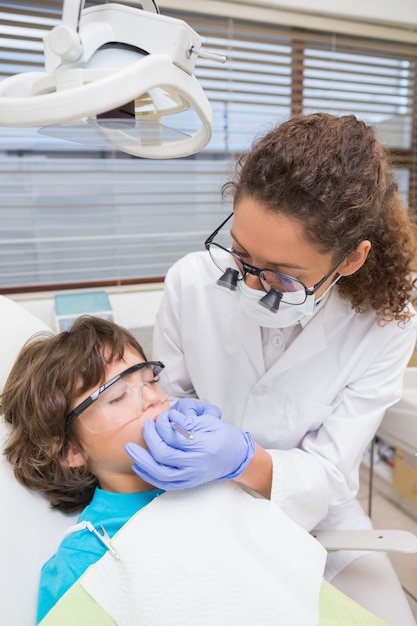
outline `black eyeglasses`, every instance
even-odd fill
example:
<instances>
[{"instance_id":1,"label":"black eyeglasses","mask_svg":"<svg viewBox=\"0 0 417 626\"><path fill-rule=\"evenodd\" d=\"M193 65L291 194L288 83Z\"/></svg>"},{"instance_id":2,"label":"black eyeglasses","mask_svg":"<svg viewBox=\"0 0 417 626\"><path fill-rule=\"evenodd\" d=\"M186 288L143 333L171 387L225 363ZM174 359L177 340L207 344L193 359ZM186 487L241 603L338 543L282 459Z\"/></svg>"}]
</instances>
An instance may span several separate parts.
<instances>
[{"instance_id":1,"label":"black eyeglasses","mask_svg":"<svg viewBox=\"0 0 417 626\"><path fill-rule=\"evenodd\" d=\"M230 262L232 258L236 267L234 271L237 271L237 280L243 280L247 274L257 276L262 289L267 293L273 290L283 295L280 301L296 305L304 303L308 296L315 294L326 281L337 269L350 252L357 246L358 242L337 262L321 280L309 288L300 280L285 274L265 268L261 268L248 264L237 254L232 250L218 243L213 241L223 227L232 217L232 212L207 239L205 242L205 247L208 251L214 264L218 267L220 271L224 274L230 271ZM286 294L291 294L291 297L286 300ZM230 282L228 286L226 277L225 286L231 287Z\"/></svg>"},{"instance_id":2,"label":"black eyeglasses","mask_svg":"<svg viewBox=\"0 0 417 626\"><path fill-rule=\"evenodd\" d=\"M110 413L109 406L112 414L113 410L115 406L120 415L120 419L124 419L123 415L123 411L120 411L120 404L133 387L137 388L145 385L149 385L158 381L158 376L165 367L163 363L159 361L147 361L133 365L120 373L105 383L84 400L71 411L66 418L66 426L68 426L78 417L83 413L95 402L99 401L100 407L106 415ZM135 375L139 370L144 370L139 381ZM119 382L124 382L123 389L120 386Z\"/></svg>"}]
</instances>

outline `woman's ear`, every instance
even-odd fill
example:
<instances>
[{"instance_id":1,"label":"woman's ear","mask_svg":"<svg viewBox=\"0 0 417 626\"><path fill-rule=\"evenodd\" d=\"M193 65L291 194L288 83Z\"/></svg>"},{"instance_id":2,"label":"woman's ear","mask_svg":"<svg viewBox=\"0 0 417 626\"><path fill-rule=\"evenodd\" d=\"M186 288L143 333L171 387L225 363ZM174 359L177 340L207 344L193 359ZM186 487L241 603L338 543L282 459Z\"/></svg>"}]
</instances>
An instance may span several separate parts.
<instances>
[{"instance_id":1,"label":"woman's ear","mask_svg":"<svg viewBox=\"0 0 417 626\"><path fill-rule=\"evenodd\" d=\"M68 466L73 468L78 467L82 467L85 463L85 459L83 454L81 450L74 445L73 443L69 442L67 452L67 456L66 454Z\"/></svg>"},{"instance_id":2,"label":"woman's ear","mask_svg":"<svg viewBox=\"0 0 417 626\"><path fill-rule=\"evenodd\" d=\"M337 271L340 275L344 276L348 276L353 274L360 269L365 262L371 248L371 242L368 240L362 240L356 247L345 259L339 267Z\"/></svg>"}]
</instances>

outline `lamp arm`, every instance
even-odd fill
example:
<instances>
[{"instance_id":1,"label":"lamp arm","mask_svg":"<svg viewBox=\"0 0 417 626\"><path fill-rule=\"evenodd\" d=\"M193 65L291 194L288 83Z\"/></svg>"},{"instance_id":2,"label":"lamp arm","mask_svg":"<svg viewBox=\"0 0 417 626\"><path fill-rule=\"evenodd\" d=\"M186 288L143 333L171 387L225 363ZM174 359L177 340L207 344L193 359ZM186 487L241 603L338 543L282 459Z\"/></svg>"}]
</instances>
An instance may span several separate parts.
<instances>
[{"instance_id":1,"label":"lamp arm","mask_svg":"<svg viewBox=\"0 0 417 626\"><path fill-rule=\"evenodd\" d=\"M90 116L107 111L111 108L136 99L140 95L157 86L175 87L194 108L201 122L199 130L190 137L180 142L174 142L163 145L149 146L140 145L137 149L125 144L126 136L120 131L119 137L114 130L110 136L111 145L130 154L147 158L174 158L195 153L207 144L211 136L212 112L206 95L195 77L185 72L175 65L169 56L154 54L140 59L123 70L90 83L63 91L43 94L31 98L26 96L31 93L31 84L40 77L37 72L14 76L12 83L8 81L0 82L0 122L9 126L22 127L21 119L31 119L25 126L39 126L83 121ZM21 96L5 97L10 89L15 94L18 86ZM109 140L102 128L100 133ZM113 94L120 94L117 100Z\"/></svg>"},{"instance_id":2,"label":"lamp arm","mask_svg":"<svg viewBox=\"0 0 417 626\"><path fill-rule=\"evenodd\" d=\"M76 32L80 31L79 30L79 25L82 11L83 11L85 0L64 0L62 15L62 23L67 27Z\"/></svg>"},{"instance_id":3,"label":"lamp arm","mask_svg":"<svg viewBox=\"0 0 417 626\"><path fill-rule=\"evenodd\" d=\"M33 84L44 74L37 72L32 72L13 76L13 82L9 79L0 82L0 123L13 127L28 127L77 122L107 111L136 99L150 89L164 84L175 87L182 84L190 85L195 83L186 79L192 77L176 66L168 55L154 54L141 58L124 69L105 76L89 83L85 83L69 89L38 95L30 98ZM21 95L6 97L9 93L16 93L18 87ZM23 124L21 120L31 120ZM157 82L160 76L162 82Z\"/></svg>"}]
</instances>

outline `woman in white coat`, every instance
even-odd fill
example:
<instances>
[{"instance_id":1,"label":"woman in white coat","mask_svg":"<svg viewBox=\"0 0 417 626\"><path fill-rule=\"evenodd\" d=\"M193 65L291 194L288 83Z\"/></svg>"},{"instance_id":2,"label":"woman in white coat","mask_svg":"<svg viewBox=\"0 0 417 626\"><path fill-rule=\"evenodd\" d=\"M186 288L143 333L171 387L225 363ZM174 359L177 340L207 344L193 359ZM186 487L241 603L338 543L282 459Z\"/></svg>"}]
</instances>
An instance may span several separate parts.
<instances>
[{"instance_id":1,"label":"woman in white coat","mask_svg":"<svg viewBox=\"0 0 417 626\"><path fill-rule=\"evenodd\" d=\"M408 302L412 289L416 245L413 224L403 209L386 155L373 130L354 116L298 115L263 136L239 161L235 176L223 189L233 197L233 212L206 241L206 252L196 252L181 259L167 273L164 297L155 328L154 352L168 367L175 397L194 398L220 406L223 415L220 421L197 403L182 405L186 418L176 420L195 435L191 440L179 437L163 419L148 424L144 434L150 451L129 449L136 471L149 482L169 490L187 487L218 478L230 478L279 503L285 512L305 528L371 528L371 523L357 500L360 462L388 407L401 398L403 373L416 341L416 319ZM386 555L340 552L329 555L326 577L342 590L391 624L416 624Z\"/></svg>"}]
</instances>

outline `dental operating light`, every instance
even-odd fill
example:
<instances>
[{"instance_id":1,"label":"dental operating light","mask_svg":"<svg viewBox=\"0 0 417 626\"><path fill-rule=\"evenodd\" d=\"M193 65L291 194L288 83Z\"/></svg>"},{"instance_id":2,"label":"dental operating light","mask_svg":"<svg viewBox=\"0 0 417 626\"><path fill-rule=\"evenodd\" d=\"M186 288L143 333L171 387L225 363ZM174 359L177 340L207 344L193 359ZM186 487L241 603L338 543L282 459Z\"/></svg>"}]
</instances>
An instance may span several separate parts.
<instances>
[{"instance_id":1,"label":"dental operating light","mask_svg":"<svg viewBox=\"0 0 417 626\"><path fill-rule=\"evenodd\" d=\"M191 155L201 150L211 139L212 120L211 107L205 94L193 73L197 56L223 61L225 57L201 50L201 40L195 31L181 20L161 15L154 0L144 0L127 5L119 3L106 3L84 8L84 0L64 0L62 21L44 36L44 72L31 72L14 75L0 82L0 125L12 127L43 127L40 133L99 146L100 142L131 155L148 158L173 158ZM169 126L169 117L191 109L197 122L197 130L178 129L175 122Z\"/></svg>"}]
</instances>

